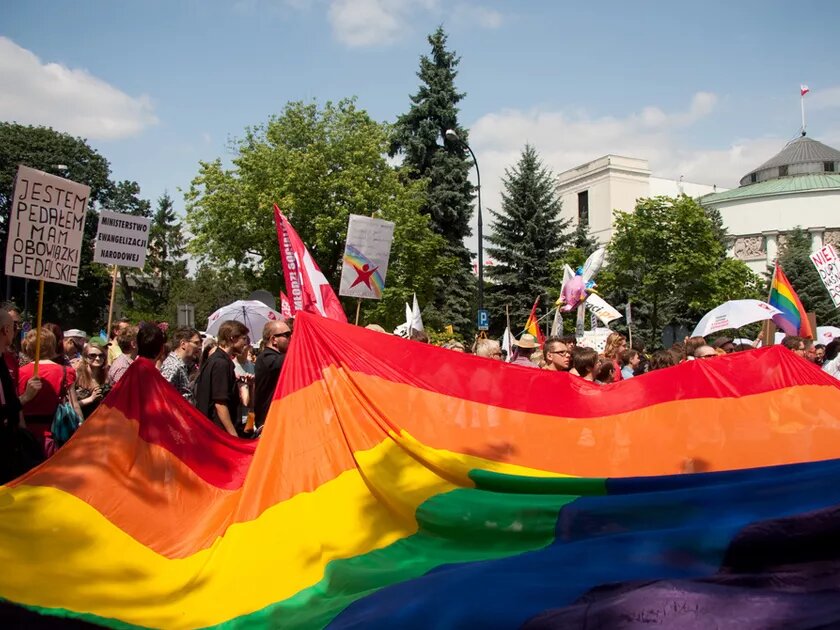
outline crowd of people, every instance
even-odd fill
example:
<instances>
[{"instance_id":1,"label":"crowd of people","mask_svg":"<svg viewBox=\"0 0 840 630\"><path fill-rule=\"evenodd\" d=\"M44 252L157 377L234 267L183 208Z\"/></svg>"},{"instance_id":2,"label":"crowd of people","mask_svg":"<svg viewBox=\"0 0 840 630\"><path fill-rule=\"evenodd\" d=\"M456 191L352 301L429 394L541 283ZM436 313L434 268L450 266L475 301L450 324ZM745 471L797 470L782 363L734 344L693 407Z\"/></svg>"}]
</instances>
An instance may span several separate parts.
<instances>
[{"instance_id":1,"label":"crowd of people","mask_svg":"<svg viewBox=\"0 0 840 630\"><path fill-rule=\"evenodd\" d=\"M78 426L96 410L107 394L125 375L133 363L140 358L153 362L165 380L208 419L230 434L242 438L257 438L265 422L292 334L290 324L284 321L270 321L265 325L258 343L253 345L248 327L237 321L223 321L215 338L204 335L194 328L184 327L169 331L165 324L142 322L136 325L123 318L113 326L107 339L87 335L79 329L65 330L55 323L42 324L39 336L34 328L24 334L21 313L12 303L0 307L0 350L4 362L0 368L2 419L0 429L0 483L13 479L55 452L62 445L57 439L56 424L60 415L74 417L73 426Z\"/></svg>"},{"instance_id":2,"label":"crowd of people","mask_svg":"<svg viewBox=\"0 0 840 630\"><path fill-rule=\"evenodd\" d=\"M73 329L64 331L55 323L44 323L39 336L35 330L24 331L21 313L12 303L0 307L0 348L6 369L0 367L2 422L0 429L0 483L12 479L54 453L61 445L55 426L59 418L75 427L91 415L139 357L154 363L164 379L205 417L231 435L246 438L258 437L265 423L292 334L291 321L275 320L267 322L257 343L252 343L251 331L239 321L224 321L213 338L187 326L170 331L165 324L119 320L111 329L108 340ZM637 377L687 361L711 359L726 354L754 350L754 344L741 344L723 336L708 343L704 337L691 337L669 348L649 353L638 339L630 348L625 336L615 331L608 336L602 353L579 343L575 336L550 336L541 346L533 335L525 333L512 341L509 356L497 340L481 337L469 348L455 339L441 345L446 349L535 369L562 372L602 385ZM840 379L840 339L826 346L795 336L786 336L781 345ZM411 331L411 340L428 343L429 339L423 331ZM370 329L385 333L381 326L369 325Z\"/></svg>"},{"instance_id":3,"label":"crowd of people","mask_svg":"<svg viewBox=\"0 0 840 630\"><path fill-rule=\"evenodd\" d=\"M541 347L533 335L526 333L512 341L510 356L506 356L499 342L491 339L479 338L471 350L476 355L508 362L514 365L563 372L603 385L640 376L649 372L677 365L686 361L703 360L733 353L754 350L758 343L745 344L726 337L719 337L710 342L704 337L690 337L667 348L648 353L643 342L637 340L631 349L625 336L613 331L607 338L602 352L580 344L574 335L548 337ZM840 380L840 338L825 345L801 337L787 335L780 344ZM442 347L461 352L466 352L465 346L459 342L452 340L443 344ZM429 341L425 334L415 334L410 338L420 341Z\"/></svg>"}]
</instances>

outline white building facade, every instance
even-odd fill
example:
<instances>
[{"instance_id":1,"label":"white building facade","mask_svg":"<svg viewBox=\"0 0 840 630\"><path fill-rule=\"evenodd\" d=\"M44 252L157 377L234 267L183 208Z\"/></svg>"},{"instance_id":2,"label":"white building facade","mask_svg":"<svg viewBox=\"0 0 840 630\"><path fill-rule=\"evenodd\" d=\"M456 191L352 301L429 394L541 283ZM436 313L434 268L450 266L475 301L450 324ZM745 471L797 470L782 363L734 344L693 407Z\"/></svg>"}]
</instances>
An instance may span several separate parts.
<instances>
[{"instance_id":1,"label":"white building facade","mask_svg":"<svg viewBox=\"0 0 840 630\"><path fill-rule=\"evenodd\" d=\"M613 210L632 212L638 199L662 195L673 196L684 194L693 197L699 197L722 190L710 185L653 177L647 160L615 155L607 155L559 174L557 178L559 196L562 203L562 215L564 219L571 219L573 225L584 224L588 226L590 234L601 244L606 244L610 239L613 229Z\"/></svg>"},{"instance_id":2,"label":"white building facade","mask_svg":"<svg viewBox=\"0 0 840 630\"><path fill-rule=\"evenodd\" d=\"M730 237L729 252L733 257L743 260L757 273L765 272L774 262L788 232L800 226L810 232L813 252L828 242L840 248L840 152L803 135L785 146L781 152L742 178L738 188L701 197L699 201L703 206L719 210Z\"/></svg>"}]
</instances>

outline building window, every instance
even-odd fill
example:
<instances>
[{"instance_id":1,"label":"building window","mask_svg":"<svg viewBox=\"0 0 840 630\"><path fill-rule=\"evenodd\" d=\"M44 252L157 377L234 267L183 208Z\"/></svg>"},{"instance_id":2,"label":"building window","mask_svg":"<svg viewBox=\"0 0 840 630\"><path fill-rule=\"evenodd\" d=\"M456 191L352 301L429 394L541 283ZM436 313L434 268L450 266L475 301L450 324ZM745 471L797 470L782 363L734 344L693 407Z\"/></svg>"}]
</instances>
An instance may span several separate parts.
<instances>
[{"instance_id":1,"label":"building window","mask_svg":"<svg viewBox=\"0 0 840 630\"><path fill-rule=\"evenodd\" d=\"M756 183L757 179L757 172L756 174L755 172L750 174L750 182L752 183Z\"/></svg>"},{"instance_id":2,"label":"building window","mask_svg":"<svg viewBox=\"0 0 840 630\"><path fill-rule=\"evenodd\" d=\"M826 161L828 162L824 162L824 171L827 172L835 172L835 163L831 161Z\"/></svg>"},{"instance_id":3,"label":"building window","mask_svg":"<svg viewBox=\"0 0 840 630\"><path fill-rule=\"evenodd\" d=\"M589 214L588 191L585 191L578 193L578 221L579 225L588 226L589 224Z\"/></svg>"},{"instance_id":4,"label":"building window","mask_svg":"<svg viewBox=\"0 0 840 630\"><path fill-rule=\"evenodd\" d=\"M779 177L783 177L788 175L788 165L784 165L779 167Z\"/></svg>"}]
</instances>

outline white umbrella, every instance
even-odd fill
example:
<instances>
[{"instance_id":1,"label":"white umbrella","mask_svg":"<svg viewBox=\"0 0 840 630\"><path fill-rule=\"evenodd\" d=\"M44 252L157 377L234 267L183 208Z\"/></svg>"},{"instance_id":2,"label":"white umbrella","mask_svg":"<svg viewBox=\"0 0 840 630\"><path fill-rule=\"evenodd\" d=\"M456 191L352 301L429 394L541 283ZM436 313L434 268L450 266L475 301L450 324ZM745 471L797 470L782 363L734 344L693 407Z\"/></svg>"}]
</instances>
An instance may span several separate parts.
<instances>
[{"instance_id":1,"label":"white umbrella","mask_svg":"<svg viewBox=\"0 0 840 630\"><path fill-rule=\"evenodd\" d=\"M253 300L240 300L219 309L209 316L206 332L208 335L217 336L221 324L226 321L233 320L243 323L249 329L251 339L260 339L266 323L270 321L283 321L284 319L280 313L270 308L261 301Z\"/></svg>"},{"instance_id":2,"label":"white umbrella","mask_svg":"<svg viewBox=\"0 0 840 630\"><path fill-rule=\"evenodd\" d=\"M691 336L706 336L723 330L734 329L759 321L771 319L775 315L781 313L781 311L763 301L751 299L728 301L707 313L700 321Z\"/></svg>"}]
</instances>

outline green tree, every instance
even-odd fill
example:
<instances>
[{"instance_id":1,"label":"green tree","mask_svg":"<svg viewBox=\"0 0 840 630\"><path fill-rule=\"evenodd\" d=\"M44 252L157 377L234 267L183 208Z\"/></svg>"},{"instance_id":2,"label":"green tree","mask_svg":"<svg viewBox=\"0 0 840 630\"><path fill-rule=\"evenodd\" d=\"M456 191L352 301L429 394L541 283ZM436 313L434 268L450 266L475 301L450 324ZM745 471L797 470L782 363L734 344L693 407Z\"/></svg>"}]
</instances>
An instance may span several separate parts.
<instances>
[{"instance_id":1,"label":"green tree","mask_svg":"<svg viewBox=\"0 0 840 630\"><path fill-rule=\"evenodd\" d=\"M684 325L690 330L704 313L726 300L761 297L761 281L743 262L726 258L722 235L698 203L685 195L676 198L660 197L639 200L633 213L615 211L614 232L608 248L608 263L599 283L606 292L608 301L617 306L633 300L635 326L648 335L648 341L657 345L663 325Z\"/></svg>"},{"instance_id":2,"label":"green tree","mask_svg":"<svg viewBox=\"0 0 840 630\"><path fill-rule=\"evenodd\" d=\"M819 273L810 258L811 248L811 238L809 233L800 227L787 234L785 242L780 249L778 260L784 272L800 299L806 312L814 312L818 326L840 326L840 312L834 306L829 294L821 280ZM772 271L771 267L768 271L772 280ZM769 283L765 292L765 299L769 289Z\"/></svg>"},{"instance_id":3,"label":"green tree","mask_svg":"<svg viewBox=\"0 0 840 630\"><path fill-rule=\"evenodd\" d=\"M172 198L165 192L158 200L149 231L149 246L145 265L142 272L133 275L135 302L128 315L133 319L158 319L168 316L173 286L180 280L187 276L187 263L184 257L185 247L181 224L174 210Z\"/></svg>"},{"instance_id":4,"label":"green tree","mask_svg":"<svg viewBox=\"0 0 840 630\"><path fill-rule=\"evenodd\" d=\"M435 288L434 308L424 313L433 325L441 326L451 324L460 332L473 330L472 311L476 285L471 270L471 256L464 244L464 238L471 234L470 226L474 189L468 178L472 163L467 150L468 134L458 123L458 104L466 94L456 91L455 82L460 58L447 48L447 36L441 27L428 38L432 54L421 56L418 76L422 84L412 97L409 111L397 118L391 144L391 155L401 154L410 176L416 180L425 182L427 195L422 210L431 217L433 229L446 239L446 255L458 260L459 264L448 279L439 278ZM443 141L445 132L450 129L456 132L461 141Z\"/></svg>"},{"instance_id":5,"label":"green tree","mask_svg":"<svg viewBox=\"0 0 840 630\"><path fill-rule=\"evenodd\" d=\"M377 304L366 303L362 312L369 321L379 317L384 325L394 325L403 319L404 301L415 290L422 303L430 301L439 280L451 272L454 263L444 255L445 240L432 231L428 218L419 212L425 201L426 180L412 180L385 160L390 130L356 107L354 100L343 100L335 104L329 102L320 110L316 104L289 103L280 115L272 118L264 125L247 129L244 138L233 142L233 167L225 170L220 160L202 163L187 193L187 223L194 237L188 249L216 267L238 266L249 289L264 288L276 295L282 284L282 269L273 217L273 203L277 203L288 217L333 287L338 287L349 215L372 215L396 223L384 296ZM345 299L345 311L355 312L355 304Z\"/></svg>"},{"instance_id":6,"label":"green tree","mask_svg":"<svg viewBox=\"0 0 840 630\"><path fill-rule=\"evenodd\" d=\"M566 231L570 221L560 218L561 204L557 194L554 176L543 164L533 146L526 145L517 164L506 171L503 179L502 212L491 211L493 220L488 241L491 245L486 249L497 263L488 269L488 276L492 282L489 293L495 314L504 313L504 305L510 305L510 318L517 326L525 323L536 297L548 293L551 286L551 269L572 238Z\"/></svg>"},{"instance_id":7,"label":"green tree","mask_svg":"<svg viewBox=\"0 0 840 630\"><path fill-rule=\"evenodd\" d=\"M105 203L112 189L108 161L82 139L47 128L0 122L0 230L5 253L6 234L16 171L21 164L91 186L91 193L84 233L84 245L81 253L78 287L73 287L49 283L45 283L44 321L56 321L67 327L88 328L93 321L101 320L109 302L110 284L108 270L102 265L93 263L93 245L98 224L96 205ZM8 277L2 287L6 299L15 301L33 315L36 308L37 283ZM0 265L5 265L5 255L1 255Z\"/></svg>"},{"instance_id":8,"label":"green tree","mask_svg":"<svg viewBox=\"0 0 840 630\"><path fill-rule=\"evenodd\" d=\"M219 267L209 264L202 264L197 268L193 277L181 277L173 276L169 294L169 301L162 315L166 321L173 323L177 321L177 308L179 304L190 304L194 306L196 327L203 331L206 327L209 316L219 308L234 301L247 298L251 290L244 270L236 266ZM257 340L263 331L251 331L251 338Z\"/></svg>"}]
</instances>

